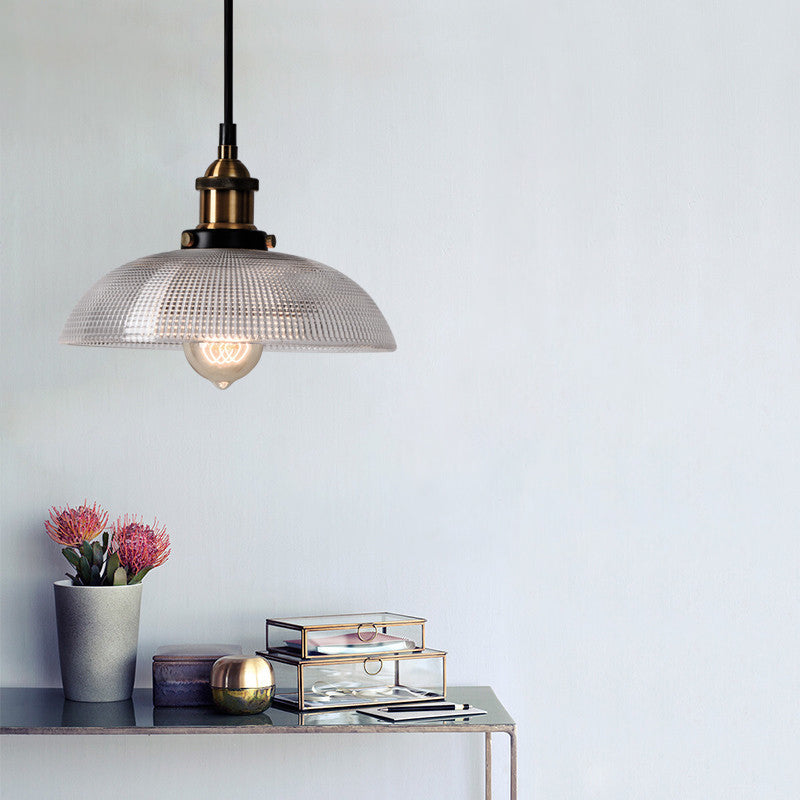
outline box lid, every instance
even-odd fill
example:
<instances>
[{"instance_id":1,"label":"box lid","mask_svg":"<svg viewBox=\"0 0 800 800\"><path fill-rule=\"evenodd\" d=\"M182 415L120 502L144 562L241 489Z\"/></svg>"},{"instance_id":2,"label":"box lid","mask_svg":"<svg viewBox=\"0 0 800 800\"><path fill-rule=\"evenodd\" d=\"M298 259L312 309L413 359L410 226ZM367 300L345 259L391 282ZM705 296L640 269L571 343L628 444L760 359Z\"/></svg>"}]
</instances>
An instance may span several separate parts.
<instances>
[{"instance_id":1,"label":"box lid","mask_svg":"<svg viewBox=\"0 0 800 800\"><path fill-rule=\"evenodd\" d=\"M384 627L385 626L419 624L427 622L424 618L387 612L375 612L371 613L312 616L268 619L267 624L299 630L331 630L354 627L363 625Z\"/></svg>"},{"instance_id":2,"label":"box lid","mask_svg":"<svg viewBox=\"0 0 800 800\"><path fill-rule=\"evenodd\" d=\"M304 659L298 654L294 654L264 650L257 650L256 654L270 661L276 661L297 666L324 667L329 664L344 663L362 663L366 661L384 661L388 662L412 659L431 658L443 658L447 655L446 651L425 648L421 650L410 650L399 652L377 653L373 655L358 654L354 655L334 655L318 657L313 659Z\"/></svg>"},{"instance_id":3,"label":"box lid","mask_svg":"<svg viewBox=\"0 0 800 800\"><path fill-rule=\"evenodd\" d=\"M153 661L215 661L219 658L226 655L238 655L242 653L241 645L223 644L185 644L183 645L171 645L159 647L153 657Z\"/></svg>"}]
</instances>

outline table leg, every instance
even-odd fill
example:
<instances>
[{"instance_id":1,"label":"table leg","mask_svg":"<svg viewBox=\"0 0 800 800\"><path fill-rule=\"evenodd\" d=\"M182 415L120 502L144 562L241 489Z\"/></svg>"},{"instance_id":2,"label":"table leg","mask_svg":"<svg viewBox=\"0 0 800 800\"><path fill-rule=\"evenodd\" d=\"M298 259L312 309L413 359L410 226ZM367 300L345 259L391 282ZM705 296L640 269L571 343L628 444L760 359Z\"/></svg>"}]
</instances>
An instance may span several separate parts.
<instances>
[{"instance_id":1,"label":"table leg","mask_svg":"<svg viewBox=\"0 0 800 800\"><path fill-rule=\"evenodd\" d=\"M510 742L510 796L511 800L517 800L517 749L516 730L509 732Z\"/></svg>"},{"instance_id":2,"label":"table leg","mask_svg":"<svg viewBox=\"0 0 800 800\"><path fill-rule=\"evenodd\" d=\"M491 750L491 732L486 731L485 734L485 800L491 800L492 788Z\"/></svg>"}]
</instances>

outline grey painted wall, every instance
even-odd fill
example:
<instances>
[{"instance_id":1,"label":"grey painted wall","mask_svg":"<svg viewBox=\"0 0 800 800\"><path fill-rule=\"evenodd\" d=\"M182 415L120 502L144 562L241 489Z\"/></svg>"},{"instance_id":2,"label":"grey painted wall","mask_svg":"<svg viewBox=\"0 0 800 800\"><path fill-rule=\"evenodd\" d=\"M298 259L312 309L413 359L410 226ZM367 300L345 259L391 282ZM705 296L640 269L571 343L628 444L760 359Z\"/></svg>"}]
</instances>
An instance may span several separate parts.
<instances>
[{"instance_id":1,"label":"grey painted wall","mask_svg":"<svg viewBox=\"0 0 800 800\"><path fill-rule=\"evenodd\" d=\"M795 2L366 2L237 2L236 101L242 159L261 181L256 222L278 236L279 248L334 265L368 288L392 325L400 348L389 356L264 356L255 372L223 394L196 376L180 354L67 348L55 344L61 325L81 293L108 269L137 257L178 247L179 232L197 221L195 179L213 158L221 106L220 2L23 3L11 0L3 8L2 203L2 683L58 686L51 583L63 574L62 558L41 530L48 505L95 498L116 513L156 514L172 533L173 557L144 583L138 685L148 685L151 653L165 643L232 639L251 649L261 646L265 616L384 609L426 615L431 643L449 651L450 682L492 684L520 723L520 793L523 798L795 798L798 794L798 628L800 199L798 8ZM116 796L277 797L373 797L377 780L394 796L480 798L482 744L457 737L378 740L151 739L3 741L3 797L106 797L124 775Z\"/></svg>"}]
</instances>

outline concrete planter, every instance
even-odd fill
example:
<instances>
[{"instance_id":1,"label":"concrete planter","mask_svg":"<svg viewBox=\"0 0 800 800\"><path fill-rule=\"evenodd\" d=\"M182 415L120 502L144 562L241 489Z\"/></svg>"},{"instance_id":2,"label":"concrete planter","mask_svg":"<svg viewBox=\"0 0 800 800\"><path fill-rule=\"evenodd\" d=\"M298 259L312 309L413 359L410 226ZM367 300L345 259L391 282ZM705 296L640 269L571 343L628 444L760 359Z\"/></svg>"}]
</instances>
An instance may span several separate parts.
<instances>
[{"instance_id":1,"label":"concrete planter","mask_svg":"<svg viewBox=\"0 0 800 800\"><path fill-rule=\"evenodd\" d=\"M117 702L131 698L135 673L142 584L119 586L73 586L70 580L61 580L54 583L57 630L63 689L67 700L89 702Z\"/></svg>"}]
</instances>

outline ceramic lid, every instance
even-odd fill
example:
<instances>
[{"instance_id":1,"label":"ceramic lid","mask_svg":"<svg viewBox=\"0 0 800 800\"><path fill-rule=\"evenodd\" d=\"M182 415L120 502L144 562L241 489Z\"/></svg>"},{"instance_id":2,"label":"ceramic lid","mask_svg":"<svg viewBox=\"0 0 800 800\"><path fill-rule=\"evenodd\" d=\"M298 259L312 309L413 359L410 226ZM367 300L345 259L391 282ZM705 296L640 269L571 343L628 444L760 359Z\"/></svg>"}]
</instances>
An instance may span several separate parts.
<instances>
[{"instance_id":1,"label":"ceramic lid","mask_svg":"<svg viewBox=\"0 0 800 800\"><path fill-rule=\"evenodd\" d=\"M242 653L241 645L223 644L185 644L159 647L153 657L153 661L199 661L206 660L215 661L222 656Z\"/></svg>"}]
</instances>

